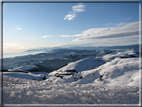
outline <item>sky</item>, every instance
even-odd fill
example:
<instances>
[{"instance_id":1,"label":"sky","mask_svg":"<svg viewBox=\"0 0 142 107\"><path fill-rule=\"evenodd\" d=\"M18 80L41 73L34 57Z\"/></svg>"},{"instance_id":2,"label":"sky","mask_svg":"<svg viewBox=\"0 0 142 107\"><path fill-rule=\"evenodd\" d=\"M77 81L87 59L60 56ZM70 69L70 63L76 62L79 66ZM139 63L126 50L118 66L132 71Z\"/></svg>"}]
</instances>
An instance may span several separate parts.
<instances>
[{"instance_id":1,"label":"sky","mask_svg":"<svg viewBox=\"0 0 142 107\"><path fill-rule=\"evenodd\" d=\"M25 51L31 49L35 49L53 47L61 47L84 46L111 46L128 45L139 44L139 3L3 3L3 53L16 52Z\"/></svg>"}]
</instances>

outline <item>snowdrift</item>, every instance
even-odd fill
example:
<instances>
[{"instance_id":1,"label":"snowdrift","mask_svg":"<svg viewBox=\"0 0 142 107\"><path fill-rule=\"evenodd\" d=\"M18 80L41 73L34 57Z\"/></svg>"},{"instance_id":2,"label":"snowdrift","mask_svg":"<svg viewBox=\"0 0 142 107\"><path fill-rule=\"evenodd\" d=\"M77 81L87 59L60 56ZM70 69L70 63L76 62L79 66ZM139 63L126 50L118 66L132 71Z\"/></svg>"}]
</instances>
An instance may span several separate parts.
<instances>
[{"instance_id":1,"label":"snowdrift","mask_svg":"<svg viewBox=\"0 0 142 107\"><path fill-rule=\"evenodd\" d=\"M40 81L23 79L4 76L3 79L3 103L6 104L85 104L126 104L133 104L138 105L139 101L139 88L134 86L108 86L104 85L86 84L62 83L53 83L45 81Z\"/></svg>"}]
</instances>

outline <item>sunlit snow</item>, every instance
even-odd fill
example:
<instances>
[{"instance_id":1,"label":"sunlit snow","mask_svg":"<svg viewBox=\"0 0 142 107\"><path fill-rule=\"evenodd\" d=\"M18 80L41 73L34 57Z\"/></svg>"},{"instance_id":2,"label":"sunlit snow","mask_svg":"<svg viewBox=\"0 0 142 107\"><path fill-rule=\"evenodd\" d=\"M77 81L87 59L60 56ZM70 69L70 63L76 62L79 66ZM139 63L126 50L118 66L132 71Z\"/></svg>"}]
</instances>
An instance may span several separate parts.
<instances>
[{"instance_id":1,"label":"sunlit snow","mask_svg":"<svg viewBox=\"0 0 142 107\"><path fill-rule=\"evenodd\" d=\"M141 69L139 65L139 58L138 51L132 50L128 50L128 51L113 53L98 57L94 57L86 58L73 62L68 63L67 65L61 68L50 73L42 72L35 72L34 69L38 68L35 64L29 65L18 66L12 69L8 72L3 72L3 103L6 104L139 104L139 81L139 70ZM17 72L19 71L29 71L27 72ZM31 73L30 70L33 70Z\"/></svg>"}]
</instances>

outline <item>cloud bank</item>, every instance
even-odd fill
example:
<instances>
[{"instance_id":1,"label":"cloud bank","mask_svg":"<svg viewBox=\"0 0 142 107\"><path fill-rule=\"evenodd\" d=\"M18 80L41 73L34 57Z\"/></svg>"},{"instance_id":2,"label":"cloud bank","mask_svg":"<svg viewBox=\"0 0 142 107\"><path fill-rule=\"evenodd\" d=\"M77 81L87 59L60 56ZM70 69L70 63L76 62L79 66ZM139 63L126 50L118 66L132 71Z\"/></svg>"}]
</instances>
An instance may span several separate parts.
<instances>
[{"instance_id":1,"label":"cloud bank","mask_svg":"<svg viewBox=\"0 0 142 107\"><path fill-rule=\"evenodd\" d=\"M72 11L69 12L64 18L65 21L66 19L70 21L71 20L75 20L73 19L78 16L76 14L79 12L84 12L86 10L84 9L85 7L86 6L81 3L77 4L79 5L73 6L72 7Z\"/></svg>"},{"instance_id":2,"label":"cloud bank","mask_svg":"<svg viewBox=\"0 0 142 107\"><path fill-rule=\"evenodd\" d=\"M71 41L75 42L82 41L90 40L103 39L117 38L122 37L138 36L139 34L139 22L131 22L133 23L124 24L124 26L118 27L114 26L116 27L111 27L99 28L95 28L89 29L85 31L84 30L81 34L71 35L60 35L60 37L79 37Z\"/></svg>"},{"instance_id":3,"label":"cloud bank","mask_svg":"<svg viewBox=\"0 0 142 107\"><path fill-rule=\"evenodd\" d=\"M74 42L63 45L62 46L62 47L66 47L81 46L119 46L123 45L121 46L126 45L138 44L139 42L139 36L134 37L132 36L130 37L123 37L117 38L107 39L103 40L105 39L99 39L95 41L91 41L79 42Z\"/></svg>"}]
</instances>

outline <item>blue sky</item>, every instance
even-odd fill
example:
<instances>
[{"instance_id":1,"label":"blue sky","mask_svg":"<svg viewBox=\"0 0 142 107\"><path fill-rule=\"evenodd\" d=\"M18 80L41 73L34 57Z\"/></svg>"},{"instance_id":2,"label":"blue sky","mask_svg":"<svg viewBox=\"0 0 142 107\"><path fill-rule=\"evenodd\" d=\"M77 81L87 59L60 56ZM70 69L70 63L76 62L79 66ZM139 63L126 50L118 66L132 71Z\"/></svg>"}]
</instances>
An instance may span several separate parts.
<instances>
[{"instance_id":1,"label":"blue sky","mask_svg":"<svg viewBox=\"0 0 142 107\"><path fill-rule=\"evenodd\" d=\"M59 47L82 46L111 46L124 45L139 44L139 36L138 32L139 28L139 3L3 3L3 46L4 44L3 51L5 52L9 52L24 51L30 49L42 48L47 47L55 47L59 46Z\"/></svg>"}]
</instances>

